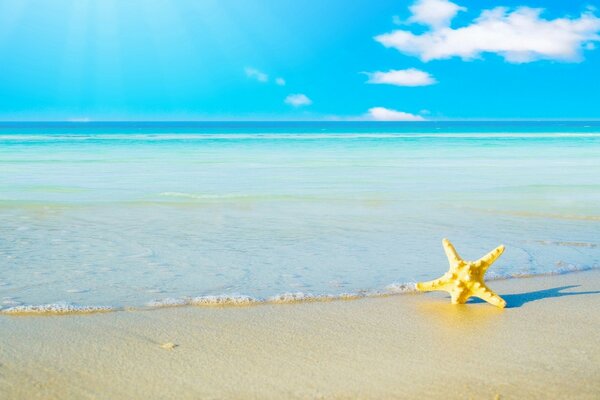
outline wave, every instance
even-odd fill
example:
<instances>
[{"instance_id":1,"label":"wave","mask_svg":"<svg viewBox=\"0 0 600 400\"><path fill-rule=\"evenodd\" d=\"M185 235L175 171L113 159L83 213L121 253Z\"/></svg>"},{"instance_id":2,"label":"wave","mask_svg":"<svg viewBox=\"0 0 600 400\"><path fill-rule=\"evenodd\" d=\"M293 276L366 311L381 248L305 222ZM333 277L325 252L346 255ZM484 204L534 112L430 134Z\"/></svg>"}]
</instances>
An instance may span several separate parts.
<instances>
[{"instance_id":1,"label":"wave","mask_svg":"<svg viewBox=\"0 0 600 400\"><path fill-rule=\"evenodd\" d=\"M290 200L297 200L312 201L321 199L328 200L334 199L334 197L328 197L313 195L274 194L260 194L238 193L210 194L179 192L163 192L158 195L164 197L176 198L184 200L205 201L205 202L218 201L225 201L229 200L234 201L273 201L277 200L281 201Z\"/></svg>"},{"instance_id":2,"label":"wave","mask_svg":"<svg viewBox=\"0 0 600 400\"><path fill-rule=\"evenodd\" d=\"M313 295L309 293L297 292L287 292L265 298L259 298L243 295L220 295L193 297L173 298L168 298L149 302L145 305L150 308L158 308L188 306L246 306L264 304L279 304L292 303L315 302L322 302L340 300L351 300L366 296L359 294L346 293L340 294Z\"/></svg>"},{"instance_id":3,"label":"wave","mask_svg":"<svg viewBox=\"0 0 600 400\"><path fill-rule=\"evenodd\" d=\"M115 308L108 306L79 306L64 302L59 302L57 303L53 303L37 305L23 305L15 306L4 309L0 309L0 313L12 315L40 315L47 314L51 315L72 314L81 314L104 313L117 310Z\"/></svg>"},{"instance_id":4,"label":"wave","mask_svg":"<svg viewBox=\"0 0 600 400\"><path fill-rule=\"evenodd\" d=\"M416 289L416 282L398 282L387 285L382 290L365 290L352 293L328 294L315 294L299 292L287 292L264 298L250 296L238 294L229 294L192 297L167 298L154 300L147 303L142 307L83 306L62 302L38 305L22 305L5 308L0 308L0 314L20 316L31 315L58 315L103 313L127 310L128 311L154 310L159 309L189 306L206 307L230 307L251 306L273 304L284 304L318 302L348 301L366 298L376 298L400 295L421 293ZM491 281L549 276L566 274L600 269L600 265L588 266L580 266L565 264L554 270L541 273L518 272L509 274L505 273L489 272L486 276L486 280Z\"/></svg>"},{"instance_id":5,"label":"wave","mask_svg":"<svg viewBox=\"0 0 600 400\"><path fill-rule=\"evenodd\" d=\"M237 199L248 199L253 198L268 197L264 196L245 194L199 194L180 192L162 192L159 196L167 197L184 198L188 199L201 200L214 200Z\"/></svg>"},{"instance_id":6,"label":"wave","mask_svg":"<svg viewBox=\"0 0 600 400\"><path fill-rule=\"evenodd\" d=\"M245 306L267 304L281 304L336 301L347 300L355 300L363 298L373 298L397 295L421 293L416 289L416 282L400 282L387 285L381 290L366 290L353 293L329 294L316 294L297 292L287 292L264 298L260 298L243 295L225 295L193 297L170 298L151 301L145 305L149 308L159 308L189 306ZM540 273L533 273L519 272L510 274L506 273L497 273L491 272L486 275L486 280L491 281L548 276L587 271L600 268L600 266L577 266L568 264L551 271Z\"/></svg>"},{"instance_id":7,"label":"wave","mask_svg":"<svg viewBox=\"0 0 600 400\"><path fill-rule=\"evenodd\" d=\"M250 296L240 295L219 295L217 296L204 296L188 298L189 297L179 298L169 298L152 301L146 304L147 307L152 308L159 308L183 306L187 305L204 306L235 306L250 305L262 302Z\"/></svg>"},{"instance_id":8,"label":"wave","mask_svg":"<svg viewBox=\"0 0 600 400\"><path fill-rule=\"evenodd\" d=\"M459 208L468 209L479 212L489 214L504 215L516 217L535 218L543 218L563 220L593 221L600 221L600 215L561 214L541 212L523 211L515 211L494 209L490 208L468 207L456 207Z\"/></svg>"},{"instance_id":9,"label":"wave","mask_svg":"<svg viewBox=\"0 0 600 400\"><path fill-rule=\"evenodd\" d=\"M234 132L228 133L173 133L145 134L129 133L69 134L0 134L0 141L7 142L46 142L69 141L137 141L150 142L154 141L209 140L282 140L347 139L366 138L380 139L427 138L451 138L464 139L513 138L543 139L552 138L595 138L600 137L600 132L570 132L537 132L533 133L505 132L474 133L462 132L393 133L385 132L368 132L364 133L354 132L320 133L307 132L299 133L284 132L270 133L238 133Z\"/></svg>"},{"instance_id":10,"label":"wave","mask_svg":"<svg viewBox=\"0 0 600 400\"><path fill-rule=\"evenodd\" d=\"M534 242L544 245L548 245L568 247L580 247L595 248L600 247L600 244L588 242L583 242L561 241L538 240Z\"/></svg>"}]
</instances>

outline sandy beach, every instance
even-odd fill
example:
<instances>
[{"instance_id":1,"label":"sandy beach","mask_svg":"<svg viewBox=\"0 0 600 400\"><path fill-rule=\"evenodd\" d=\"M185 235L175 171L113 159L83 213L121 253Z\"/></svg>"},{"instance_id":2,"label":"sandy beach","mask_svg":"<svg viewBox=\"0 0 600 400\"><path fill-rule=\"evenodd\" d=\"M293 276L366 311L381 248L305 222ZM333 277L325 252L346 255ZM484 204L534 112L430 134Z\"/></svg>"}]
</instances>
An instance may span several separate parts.
<instances>
[{"instance_id":1,"label":"sandy beach","mask_svg":"<svg viewBox=\"0 0 600 400\"><path fill-rule=\"evenodd\" d=\"M0 316L0 391L2 399L98 399L299 398L470 398L566 398L591 399L600 397L600 347L597 340L600 327L600 270L563 275L495 281L489 284L507 300L508 309L498 309L482 302L453 307L444 293L410 294L357 300L240 307L187 307L88 315L26 317Z\"/></svg>"}]
</instances>

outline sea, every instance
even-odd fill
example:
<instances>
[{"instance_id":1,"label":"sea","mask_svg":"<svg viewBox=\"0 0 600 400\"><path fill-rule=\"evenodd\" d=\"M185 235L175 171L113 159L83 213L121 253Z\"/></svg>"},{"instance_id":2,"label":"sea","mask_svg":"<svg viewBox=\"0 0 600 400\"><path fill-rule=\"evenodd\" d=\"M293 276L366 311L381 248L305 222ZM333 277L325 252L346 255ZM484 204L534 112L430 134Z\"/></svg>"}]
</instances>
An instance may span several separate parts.
<instances>
[{"instance_id":1,"label":"sea","mask_svg":"<svg viewBox=\"0 0 600 400\"><path fill-rule=\"evenodd\" d=\"M487 273L488 280L572 272L600 267L600 121L283 122L0 122L0 314L92 312L194 305L203 306L245 305L269 302L322 301L412 292L415 282L437 278L449 268L441 244L443 237L451 240L463 258L475 260L502 243L507 249Z\"/></svg>"}]
</instances>

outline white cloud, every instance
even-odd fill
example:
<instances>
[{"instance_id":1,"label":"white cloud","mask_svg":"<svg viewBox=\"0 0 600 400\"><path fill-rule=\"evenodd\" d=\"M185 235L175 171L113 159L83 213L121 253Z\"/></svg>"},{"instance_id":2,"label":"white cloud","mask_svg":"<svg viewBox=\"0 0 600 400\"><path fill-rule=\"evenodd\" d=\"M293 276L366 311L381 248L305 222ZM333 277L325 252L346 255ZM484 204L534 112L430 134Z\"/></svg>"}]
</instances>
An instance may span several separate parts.
<instances>
[{"instance_id":1,"label":"white cloud","mask_svg":"<svg viewBox=\"0 0 600 400\"><path fill-rule=\"evenodd\" d=\"M246 67L245 70L246 75L250 78L255 79L260 82L266 83L269 79L268 75L261 71L251 67Z\"/></svg>"},{"instance_id":2,"label":"white cloud","mask_svg":"<svg viewBox=\"0 0 600 400\"><path fill-rule=\"evenodd\" d=\"M520 7L512 11L503 7L498 7L484 11L467 26L454 29L441 23L448 23L460 7L455 6L453 15L447 8L445 16L449 18L447 22L440 16L445 13L440 11L437 16L425 12L423 7L434 0L418 1L411 8L413 15L410 21L425 23L431 28L423 34L415 34L406 30L398 30L377 36L374 39L387 47L394 48L403 53L419 57L423 61L460 57L464 60L470 60L480 57L484 53L496 53L509 62L522 63L545 59L550 60L579 61L583 50L594 46L593 42L600 41L600 19L590 11L583 12L578 18L560 18L549 20L541 17L542 9Z\"/></svg>"},{"instance_id":3,"label":"white cloud","mask_svg":"<svg viewBox=\"0 0 600 400\"><path fill-rule=\"evenodd\" d=\"M312 104L312 101L306 95L302 94L291 94L286 97L284 101L285 103L294 106L292 107L297 107L304 106Z\"/></svg>"},{"instance_id":4,"label":"white cloud","mask_svg":"<svg viewBox=\"0 0 600 400\"><path fill-rule=\"evenodd\" d=\"M409 18L409 22L413 22L431 26L432 27L442 27L449 26L451 21L459 11L466 11L466 7L461 7L447 0L417 0L409 9L413 15Z\"/></svg>"},{"instance_id":5,"label":"white cloud","mask_svg":"<svg viewBox=\"0 0 600 400\"><path fill-rule=\"evenodd\" d=\"M429 73L413 68L402 70L392 70L385 72L379 71L367 74L369 78L367 83L374 84L387 84L399 86L425 86L434 84L437 82Z\"/></svg>"},{"instance_id":6,"label":"white cloud","mask_svg":"<svg viewBox=\"0 0 600 400\"><path fill-rule=\"evenodd\" d=\"M283 78L279 77L277 79L276 77L275 83L280 86L285 86L286 82Z\"/></svg>"},{"instance_id":7,"label":"white cloud","mask_svg":"<svg viewBox=\"0 0 600 400\"><path fill-rule=\"evenodd\" d=\"M375 107L369 109L367 115L366 113L365 118L369 120L380 121L423 121L425 120L422 116L409 113L386 108L382 107Z\"/></svg>"}]
</instances>

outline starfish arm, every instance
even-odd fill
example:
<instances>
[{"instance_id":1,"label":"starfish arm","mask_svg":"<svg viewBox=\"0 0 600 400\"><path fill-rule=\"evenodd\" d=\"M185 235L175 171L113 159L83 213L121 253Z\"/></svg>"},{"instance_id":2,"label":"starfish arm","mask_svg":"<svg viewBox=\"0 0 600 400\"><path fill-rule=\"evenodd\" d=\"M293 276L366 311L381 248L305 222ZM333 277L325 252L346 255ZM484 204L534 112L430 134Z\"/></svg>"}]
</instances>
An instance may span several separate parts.
<instances>
[{"instance_id":1,"label":"starfish arm","mask_svg":"<svg viewBox=\"0 0 600 400\"><path fill-rule=\"evenodd\" d=\"M497 307L502 308L506 307L506 301L486 286L482 285L481 287L476 290L473 294L473 296L477 297Z\"/></svg>"},{"instance_id":2,"label":"starfish arm","mask_svg":"<svg viewBox=\"0 0 600 400\"><path fill-rule=\"evenodd\" d=\"M457 286L450 292L451 296L451 303L454 304L463 304L467 301L470 296L470 295L467 290L461 289L461 288Z\"/></svg>"},{"instance_id":3,"label":"starfish arm","mask_svg":"<svg viewBox=\"0 0 600 400\"><path fill-rule=\"evenodd\" d=\"M438 279L426 282L421 282L416 284L416 289L420 291L445 291L449 293L453 304L463 304L472 296L477 297L497 307L502 308L506 307L506 301L486 286L484 280L484 276L486 271L493 262L498 259L505 249L503 245L499 246L477 261L473 262L469 261L465 261L461 258L452 244L448 239L443 239L443 247L450 264L450 268L448 272Z\"/></svg>"},{"instance_id":4,"label":"starfish arm","mask_svg":"<svg viewBox=\"0 0 600 400\"><path fill-rule=\"evenodd\" d=\"M497 260L504 251L505 248L504 245L501 245L496 248L478 260L477 263L481 264L483 272L484 272L488 269L491 264Z\"/></svg>"},{"instance_id":5,"label":"starfish arm","mask_svg":"<svg viewBox=\"0 0 600 400\"><path fill-rule=\"evenodd\" d=\"M442 244L447 257L450 262L457 262L461 260L461 258L452 244L448 239L443 239Z\"/></svg>"},{"instance_id":6,"label":"starfish arm","mask_svg":"<svg viewBox=\"0 0 600 400\"><path fill-rule=\"evenodd\" d=\"M438 279L426 282L420 282L416 284L417 290L422 291L429 291L446 290L452 283L443 277Z\"/></svg>"}]
</instances>

